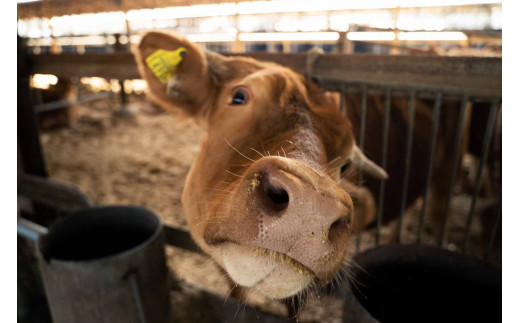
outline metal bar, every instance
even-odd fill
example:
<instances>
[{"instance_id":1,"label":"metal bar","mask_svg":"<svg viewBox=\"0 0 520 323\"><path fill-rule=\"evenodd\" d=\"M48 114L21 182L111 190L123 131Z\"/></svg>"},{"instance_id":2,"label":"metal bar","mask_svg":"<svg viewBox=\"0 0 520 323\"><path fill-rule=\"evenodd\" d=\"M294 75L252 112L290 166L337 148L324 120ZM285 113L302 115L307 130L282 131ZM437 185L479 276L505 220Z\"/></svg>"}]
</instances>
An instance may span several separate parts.
<instances>
[{"instance_id":1,"label":"metal bar","mask_svg":"<svg viewBox=\"0 0 520 323\"><path fill-rule=\"evenodd\" d=\"M17 234L31 241L36 242L40 236L47 234L48 230L47 228L31 221L22 218L18 218L17 227Z\"/></svg>"},{"instance_id":2,"label":"metal bar","mask_svg":"<svg viewBox=\"0 0 520 323\"><path fill-rule=\"evenodd\" d=\"M198 253L203 255L205 254L195 243L192 239L189 231L185 229L168 225L165 225L164 228L166 244L184 249L189 251Z\"/></svg>"},{"instance_id":3,"label":"metal bar","mask_svg":"<svg viewBox=\"0 0 520 323\"><path fill-rule=\"evenodd\" d=\"M35 106L36 113L38 113L50 111L65 108L71 105L76 104L82 104L90 102L107 98L113 96L113 93L110 91L106 92L101 92L88 94L84 95L80 98L79 97L75 100L64 99L62 100L41 104Z\"/></svg>"},{"instance_id":4,"label":"metal bar","mask_svg":"<svg viewBox=\"0 0 520 323\"><path fill-rule=\"evenodd\" d=\"M345 86L343 83L340 88L340 112L343 113L345 112Z\"/></svg>"},{"instance_id":5,"label":"metal bar","mask_svg":"<svg viewBox=\"0 0 520 323\"><path fill-rule=\"evenodd\" d=\"M385 92L385 112L384 123L382 153L382 161L381 166L384 170L386 168L387 160L388 139L389 133L390 116L391 98L391 91L388 87ZM380 193L378 203L378 211L377 218L376 235L375 240L376 246L379 245L381 225L382 225L382 219L384 202L385 190L385 180L380 180Z\"/></svg>"},{"instance_id":6,"label":"metal bar","mask_svg":"<svg viewBox=\"0 0 520 323\"><path fill-rule=\"evenodd\" d=\"M332 77L334 76L327 77L326 74L319 76L320 80L320 87L330 91L338 91L341 83L346 82L352 85L360 85L365 84L375 88L380 87L384 88L389 87L392 89L413 90L420 92L423 97L432 97L429 93L441 91L445 97L458 98L462 94L466 94L473 98L477 98L488 101L496 97L501 95L500 90L495 88L485 88L484 82L478 84L463 86L451 86L447 83L443 82L430 80L428 81L411 83L407 81L399 82L384 78L380 80L366 76L360 73L359 78ZM398 74L394 74L395 79L407 76ZM464 82L466 79L461 79L460 82ZM395 96L399 96L398 92Z\"/></svg>"},{"instance_id":7,"label":"metal bar","mask_svg":"<svg viewBox=\"0 0 520 323\"><path fill-rule=\"evenodd\" d=\"M428 193L431 181L433 170L434 159L435 155L436 141L439 121L440 115L440 109L442 102L442 92L437 92L435 103L434 105L433 118L430 135L429 152L428 158L427 175L425 187L424 192L424 200L420 215L419 225L417 235L417 243L421 243L423 230L424 230L424 222L425 214L427 203Z\"/></svg>"},{"instance_id":8,"label":"metal bar","mask_svg":"<svg viewBox=\"0 0 520 323\"><path fill-rule=\"evenodd\" d=\"M55 208L60 210L72 212L84 208L90 207L94 205L92 201L75 185L67 183L63 183L56 181L36 176L21 173L18 175L17 186L17 193L32 200Z\"/></svg>"},{"instance_id":9,"label":"metal bar","mask_svg":"<svg viewBox=\"0 0 520 323\"><path fill-rule=\"evenodd\" d=\"M117 82L119 82L120 88L121 101L123 108L127 105L128 101L127 95L125 91L125 88L124 81L125 80L121 79Z\"/></svg>"},{"instance_id":10,"label":"metal bar","mask_svg":"<svg viewBox=\"0 0 520 323\"><path fill-rule=\"evenodd\" d=\"M494 127L499 103L498 98L492 103L489 115L484 139L483 144L483 149L479 164L477 175L477 179L475 189L473 193L472 201L470 211L467 220L465 230L463 247L462 248L462 252L466 254L469 241L469 237L471 225L473 220L476 203L481 183L483 169L486 162L492 135L493 127Z\"/></svg>"},{"instance_id":11,"label":"metal bar","mask_svg":"<svg viewBox=\"0 0 520 323\"><path fill-rule=\"evenodd\" d=\"M457 130L455 140L455 146L453 154L453 161L449 183L448 193L444 215L442 223L440 235L438 241L438 245L441 247L446 236L447 226L450 208L451 198L457 170L457 166L459 163L459 156L461 152L462 138L462 134L464 126L465 117L467 105L469 100L468 96L464 96L461 103L458 122Z\"/></svg>"},{"instance_id":12,"label":"metal bar","mask_svg":"<svg viewBox=\"0 0 520 323\"><path fill-rule=\"evenodd\" d=\"M449 99L454 100L460 99L461 95L467 95L471 101L483 101L488 102L500 95L488 95L484 92L476 93L470 93L459 90L447 90L437 86L428 86L426 85L422 86L415 84L392 84L381 82L377 82L373 80L369 81L349 81L348 84L352 87L346 88L346 94L353 93L357 93L360 91L355 87L360 87L367 84L370 88L368 95L384 95L384 92L387 87L391 88L393 98L403 98L408 99L410 91L416 91L416 99L435 99L436 92L440 91L443 92L443 100ZM320 79L320 87L328 91L340 91L341 81L335 80L330 80L325 77Z\"/></svg>"},{"instance_id":13,"label":"metal bar","mask_svg":"<svg viewBox=\"0 0 520 323\"><path fill-rule=\"evenodd\" d=\"M398 221L397 242L401 242L401 235L404 215L406 210L406 205L407 199L409 178L410 174L411 162L412 145L413 141L413 135L415 116L415 91L412 91L410 95L409 101L408 118L407 141L406 155L405 164L405 171L403 179L403 187L401 203L401 209L400 216Z\"/></svg>"},{"instance_id":14,"label":"metal bar","mask_svg":"<svg viewBox=\"0 0 520 323\"><path fill-rule=\"evenodd\" d=\"M502 191L500 187L499 200L499 202L495 210L494 217L494 223L490 239L488 245L488 246L484 254L484 259L488 259L491 253L494 243L498 229L501 212L502 202Z\"/></svg>"},{"instance_id":15,"label":"metal bar","mask_svg":"<svg viewBox=\"0 0 520 323\"><path fill-rule=\"evenodd\" d=\"M360 137L359 147L363 152L364 148L365 142L366 122L366 118L367 100L367 85L363 85L362 88L362 92L361 113L361 117L360 134L359 139Z\"/></svg>"},{"instance_id":16,"label":"metal bar","mask_svg":"<svg viewBox=\"0 0 520 323\"><path fill-rule=\"evenodd\" d=\"M362 89L361 114L360 128L359 143L359 147L363 152L365 143L366 123L367 98L367 86L363 84ZM358 234L356 237L356 252L359 253L360 249L361 240L361 236ZM358 186L361 186L363 182L363 174L362 170L359 170L358 177Z\"/></svg>"},{"instance_id":17,"label":"metal bar","mask_svg":"<svg viewBox=\"0 0 520 323\"><path fill-rule=\"evenodd\" d=\"M35 106L35 111L36 113L40 113L50 111L57 110L68 107L76 102L72 101L74 100L67 99L63 99L61 100L55 101L47 103L39 104Z\"/></svg>"},{"instance_id":18,"label":"metal bar","mask_svg":"<svg viewBox=\"0 0 520 323\"><path fill-rule=\"evenodd\" d=\"M128 274L128 279L130 283L132 294L137 311L138 315L138 319L139 323L145 323L147 322L142 299L141 295L138 281L137 272L133 271Z\"/></svg>"}]
</instances>

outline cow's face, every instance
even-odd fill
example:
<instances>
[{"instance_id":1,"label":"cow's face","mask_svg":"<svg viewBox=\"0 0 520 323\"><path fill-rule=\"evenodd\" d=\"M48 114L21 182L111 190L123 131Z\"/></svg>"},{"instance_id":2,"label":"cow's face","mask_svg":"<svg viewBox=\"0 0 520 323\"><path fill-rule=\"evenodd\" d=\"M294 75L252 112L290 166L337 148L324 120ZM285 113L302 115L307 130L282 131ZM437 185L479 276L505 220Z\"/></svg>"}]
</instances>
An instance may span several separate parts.
<instances>
[{"instance_id":1,"label":"cow's face","mask_svg":"<svg viewBox=\"0 0 520 323\"><path fill-rule=\"evenodd\" d=\"M213 53L205 53L181 37L152 32L144 36L135 55L141 72L148 82L152 97L166 109L175 107L196 118L206 127L207 133L202 141L200 152L189 174L183 196L183 207L193 238L229 275L237 284L254 288L273 298L284 298L296 294L316 282L323 283L330 281L336 274L344 256L353 226L354 207L350 196L338 185L340 166L351 160L384 176L384 172L368 161L355 145L349 120L340 113L337 101L300 75L289 69L278 65L244 58L226 58ZM185 47L185 55L168 82L162 83L144 61L159 49L171 51Z\"/></svg>"}]
</instances>

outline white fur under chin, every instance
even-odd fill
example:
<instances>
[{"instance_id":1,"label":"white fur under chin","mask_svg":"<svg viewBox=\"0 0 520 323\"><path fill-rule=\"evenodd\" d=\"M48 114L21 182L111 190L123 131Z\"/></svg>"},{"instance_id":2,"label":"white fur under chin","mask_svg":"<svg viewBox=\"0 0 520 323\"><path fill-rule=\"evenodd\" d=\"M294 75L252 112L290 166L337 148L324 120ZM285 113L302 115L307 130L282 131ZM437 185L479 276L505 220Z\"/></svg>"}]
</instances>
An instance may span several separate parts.
<instances>
[{"instance_id":1,"label":"white fur under chin","mask_svg":"<svg viewBox=\"0 0 520 323\"><path fill-rule=\"evenodd\" d=\"M238 245L234 243L228 243L222 247L222 259L224 267L234 281L240 285L253 288L257 290L261 293L273 299L282 299L296 294L307 287L311 283L314 278L313 274L302 266L277 253L252 247Z\"/></svg>"}]
</instances>

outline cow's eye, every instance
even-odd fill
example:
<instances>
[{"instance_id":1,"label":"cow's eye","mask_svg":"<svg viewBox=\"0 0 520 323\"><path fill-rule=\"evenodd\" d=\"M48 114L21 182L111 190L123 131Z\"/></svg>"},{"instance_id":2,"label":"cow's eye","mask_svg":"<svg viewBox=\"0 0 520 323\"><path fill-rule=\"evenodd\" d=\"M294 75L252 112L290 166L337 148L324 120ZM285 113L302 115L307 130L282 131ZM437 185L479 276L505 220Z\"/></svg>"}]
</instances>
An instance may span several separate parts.
<instances>
[{"instance_id":1,"label":"cow's eye","mask_svg":"<svg viewBox=\"0 0 520 323\"><path fill-rule=\"evenodd\" d=\"M247 89L241 87L234 90L231 104L234 105L239 105L247 103L250 97L248 92Z\"/></svg>"}]
</instances>

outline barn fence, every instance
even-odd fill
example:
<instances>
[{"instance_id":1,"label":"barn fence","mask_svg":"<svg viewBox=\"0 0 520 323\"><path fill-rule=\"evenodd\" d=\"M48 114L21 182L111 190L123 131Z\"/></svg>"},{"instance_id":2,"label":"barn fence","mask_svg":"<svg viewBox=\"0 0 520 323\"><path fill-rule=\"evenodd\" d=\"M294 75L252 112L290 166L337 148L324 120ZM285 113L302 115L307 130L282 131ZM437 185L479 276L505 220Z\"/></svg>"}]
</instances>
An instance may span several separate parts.
<instances>
[{"instance_id":1,"label":"barn fence","mask_svg":"<svg viewBox=\"0 0 520 323\"><path fill-rule=\"evenodd\" d=\"M401 241L403 218L406 207L406 194L410 177L410 168L414 127L415 99L424 98L434 102L432 109L433 118L428 145L428 161L426 184L422 192L423 197L427 197L432 181L433 165L435 156L441 109L445 100L458 100L459 110L453 154L455 160L461 155L463 138L464 116L469 103L486 103L490 107L482 143L475 183L471 197L470 211L466 215L463 241L460 250L466 254L468 250L470 230L475 218L477 204L494 132L500 127L497 123L501 108L502 58L352 55L330 54L315 57L309 65L309 54L246 53L241 55L261 60L272 61L291 68L313 79L324 89L342 93L341 110L345 105L345 95L355 93L361 97L360 131L356 134L358 145L363 149L367 139L366 114L371 107L367 104L368 96L376 94L384 98L384 116L381 143L381 160L374 160L385 169L388 160L389 123L392 107L391 100L395 97L405 98L408 103L408 120L406 132L406 153L403 159L405 170L402 180L403 192L400 196L401 211L398 223L397 242ZM27 174L47 177L38 137L38 130L26 125L34 124L34 108L29 99L28 74L52 74L62 78L83 77L100 77L119 80L140 78L133 56L127 53L109 54L96 54L28 55L22 66L24 81L18 90L18 122L24 129L24 133L19 135L19 151ZM167 244L200 253L199 248L193 243L188 232L183 229L165 226ZM19 185L19 193L35 201L45 202L45 196L48 192L48 184L28 177L26 185ZM456 178L457 163L453 162L449 167L449 193L444 203L446 207L437 243L445 247L448 213ZM501 217L501 189L493 214L493 227L487 239L485 250L477 257L487 259L493 249ZM423 198L416 238L416 243L422 243L427 203L427 198ZM378 203L377 218L374 234L374 245L380 244L384 204ZM381 180L377 200L382 201L386 187L386 182ZM357 251L361 250L359 235L356 240ZM67 194L67 189L58 191L62 194ZM78 192L73 192L77 199Z\"/></svg>"}]
</instances>

